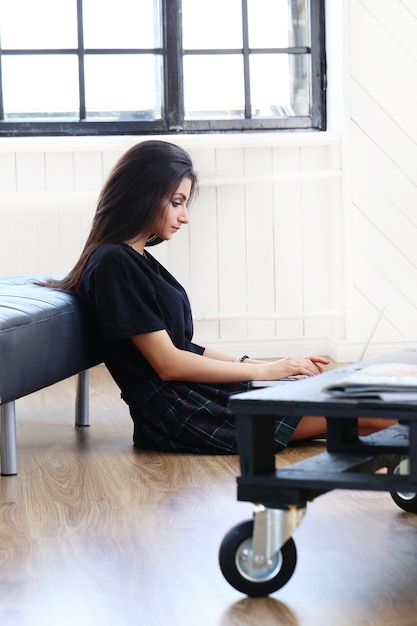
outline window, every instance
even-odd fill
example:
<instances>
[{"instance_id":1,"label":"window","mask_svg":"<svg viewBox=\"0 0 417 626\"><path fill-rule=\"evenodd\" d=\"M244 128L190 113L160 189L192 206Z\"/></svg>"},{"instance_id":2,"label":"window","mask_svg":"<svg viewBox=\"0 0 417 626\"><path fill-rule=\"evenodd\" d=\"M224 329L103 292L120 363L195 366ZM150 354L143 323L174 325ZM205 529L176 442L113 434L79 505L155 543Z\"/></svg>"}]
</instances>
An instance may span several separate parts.
<instances>
[{"instance_id":1,"label":"window","mask_svg":"<svg viewBox=\"0 0 417 626\"><path fill-rule=\"evenodd\" d=\"M172 0L25 0L3 0L0 4L0 136L130 134L295 129L325 129L325 93L324 0Z\"/></svg>"}]
</instances>

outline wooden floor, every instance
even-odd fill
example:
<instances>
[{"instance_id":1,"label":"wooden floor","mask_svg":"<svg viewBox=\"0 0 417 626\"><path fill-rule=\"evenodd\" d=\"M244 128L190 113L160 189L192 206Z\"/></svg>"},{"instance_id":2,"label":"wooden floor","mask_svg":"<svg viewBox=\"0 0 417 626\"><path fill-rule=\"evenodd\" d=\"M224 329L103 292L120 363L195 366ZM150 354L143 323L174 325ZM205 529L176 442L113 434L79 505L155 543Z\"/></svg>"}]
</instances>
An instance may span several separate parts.
<instances>
[{"instance_id":1,"label":"wooden floor","mask_svg":"<svg viewBox=\"0 0 417 626\"><path fill-rule=\"evenodd\" d=\"M218 564L218 550L225 533L235 524L251 518L251 503L237 502L235 479L239 471L237 457L180 456L137 451L131 446L132 426L128 411L102 365L91 373L90 428L73 427L74 379L17 401L19 475L0 478L0 626L149 626L408 626L417 624L417 517L401 511L386 492L330 492L309 504L306 516L294 534L299 562L288 584L269 598L249 599L233 589L222 576ZM323 450L322 442L285 450L278 458L283 465Z\"/></svg>"}]
</instances>

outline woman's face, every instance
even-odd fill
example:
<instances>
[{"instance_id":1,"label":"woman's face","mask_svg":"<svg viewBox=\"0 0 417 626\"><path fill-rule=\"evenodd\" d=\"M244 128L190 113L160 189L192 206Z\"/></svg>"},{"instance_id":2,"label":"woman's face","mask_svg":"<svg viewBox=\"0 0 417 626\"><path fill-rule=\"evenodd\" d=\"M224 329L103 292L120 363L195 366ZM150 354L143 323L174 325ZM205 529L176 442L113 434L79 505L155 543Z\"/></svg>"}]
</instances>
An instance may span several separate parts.
<instances>
[{"instance_id":1,"label":"woman's face","mask_svg":"<svg viewBox=\"0 0 417 626\"><path fill-rule=\"evenodd\" d=\"M180 229L183 224L189 223L189 215L187 205L190 196L192 184L190 178L184 178L179 185L172 196L167 199L166 210L163 209L160 216L156 221L152 231L154 235L164 240L169 240Z\"/></svg>"}]
</instances>

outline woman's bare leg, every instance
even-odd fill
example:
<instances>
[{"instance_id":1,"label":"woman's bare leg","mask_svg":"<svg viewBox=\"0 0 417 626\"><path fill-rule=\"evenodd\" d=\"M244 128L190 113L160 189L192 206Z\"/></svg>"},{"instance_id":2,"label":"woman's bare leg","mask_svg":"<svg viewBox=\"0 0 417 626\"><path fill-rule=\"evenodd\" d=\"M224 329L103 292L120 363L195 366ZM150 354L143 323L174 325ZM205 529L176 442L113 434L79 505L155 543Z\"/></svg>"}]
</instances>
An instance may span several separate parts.
<instances>
[{"instance_id":1,"label":"woman's bare leg","mask_svg":"<svg viewBox=\"0 0 417 626\"><path fill-rule=\"evenodd\" d=\"M374 419L366 418L359 418L359 435L364 436L372 433L381 430L398 423L398 420L391 420L378 418Z\"/></svg>"},{"instance_id":2,"label":"woman's bare leg","mask_svg":"<svg viewBox=\"0 0 417 626\"><path fill-rule=\"evenodd\" d=\"M325 437L327 425L326 418L322 417L315 417L305 416L302 417L295 430L291 438L291 441L297 441L299 440L316 438L320 436Z\"/></svg>"},{"instance_id":3,"label":"woman's bare leg","mask_svg":"<svg viewBox=\"0 0 417 626\"><path fill-rule=\"evenodd\" d=\"M326 418L319 416L315 417L309 416L304 416L299 423L291 438L291 441L296 441L321 437L325 437L327 428ZM378 418L359 418L358 424L359 434L360 436L364 436L380 430L384 429L397 423L397 420L390 420Z\"/></svg>"}]
</instances>

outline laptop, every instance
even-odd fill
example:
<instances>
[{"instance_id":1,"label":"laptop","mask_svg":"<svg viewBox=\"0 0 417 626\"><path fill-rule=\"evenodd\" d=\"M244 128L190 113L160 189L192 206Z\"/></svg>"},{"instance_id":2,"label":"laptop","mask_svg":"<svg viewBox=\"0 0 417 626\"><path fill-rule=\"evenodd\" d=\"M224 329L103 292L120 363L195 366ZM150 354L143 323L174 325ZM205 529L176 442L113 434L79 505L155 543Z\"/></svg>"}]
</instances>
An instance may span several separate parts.
<instances>
[{"instance_id":1,"label":"laptop","mask_svg":"<svg viewBox=\"0 0 417 626\"><path fill-rule=\"evenodd\" d=\"M285 384L289 382L296 381L310 377L306 375L295 375L293 376L289 376L278 380L274 380L270 381L266 380L253 381L251 382L252 388L255 388L271 386L277 386ZM378 326L384 315L387 306L386 302L380 310L379 310L377 318L365 343L360 354L357 364L361 363L364 359L366 353L372 340Z\"/></svg>"}]
</instances>

